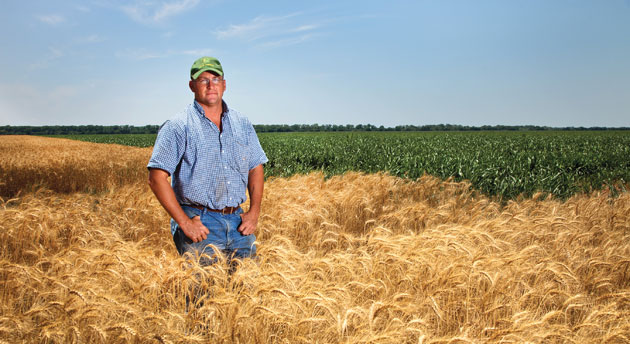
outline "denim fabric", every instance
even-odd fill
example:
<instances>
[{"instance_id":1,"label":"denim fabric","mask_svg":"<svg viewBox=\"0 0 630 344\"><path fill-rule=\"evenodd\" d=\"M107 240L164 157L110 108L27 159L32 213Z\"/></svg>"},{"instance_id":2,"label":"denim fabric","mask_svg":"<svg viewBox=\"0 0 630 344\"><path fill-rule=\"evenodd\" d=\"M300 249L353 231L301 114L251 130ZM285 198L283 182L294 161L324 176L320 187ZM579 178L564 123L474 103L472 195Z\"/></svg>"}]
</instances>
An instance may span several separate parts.
<instances>
[{"instance_id":1,"label":"denim fabric","mask_svg":"<svg viewBox=\"0 0 630 344\"><path fill-rule=\"evenodd\" d=\"M210 230L207 238L203 241L195 243L185 235L179 226L175 221L171 220L171 225L174 232L173 239L177 248L178 252L182 255L188 252L195 258L201 255L206 255L209 257L201 257L199 262L203 265L208 265L216 262L215 252L211 245L220 250L228 259L252 257L256 255L255 234L244 236L237 229L242 221L240 214L244 213L241 208L232 214L223 214L210 211L206 209L199 209L185 205L181 207L189 217L200 216L201 222Z\"/></svg>"}]
</instances>

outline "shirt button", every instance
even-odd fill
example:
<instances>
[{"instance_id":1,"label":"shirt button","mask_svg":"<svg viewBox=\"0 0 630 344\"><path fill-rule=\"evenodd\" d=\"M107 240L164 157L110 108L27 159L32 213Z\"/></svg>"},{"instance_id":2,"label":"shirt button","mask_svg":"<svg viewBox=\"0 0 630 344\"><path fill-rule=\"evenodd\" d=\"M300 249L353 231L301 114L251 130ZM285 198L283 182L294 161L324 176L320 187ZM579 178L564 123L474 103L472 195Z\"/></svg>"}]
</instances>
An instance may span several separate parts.
<instances>
[{"instance_id":1,"label":"shirt button","mask_svg":"<svg viewBox=\"0 0 630 344\"><path fill-rule=\"evenodd\" d=\"M228 181L227 183L229 186L230 182L230 181Z\"/></svg>"},{"instance_id":2,"label":"shirt button","mask_svg":"<svg viewBox=\"0 0 630 344\"><path fill-rule=\"evenodd\" d=\"M227 169L227 166L224 166L224 169Z\"/></svg>"}]
</instances>

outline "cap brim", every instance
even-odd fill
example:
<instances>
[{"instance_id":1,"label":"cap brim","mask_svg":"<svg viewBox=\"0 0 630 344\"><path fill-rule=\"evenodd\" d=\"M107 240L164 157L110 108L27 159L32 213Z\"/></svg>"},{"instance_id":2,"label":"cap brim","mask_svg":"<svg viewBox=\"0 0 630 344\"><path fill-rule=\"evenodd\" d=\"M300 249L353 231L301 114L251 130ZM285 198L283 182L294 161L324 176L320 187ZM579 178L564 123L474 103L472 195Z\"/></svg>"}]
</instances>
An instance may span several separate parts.
<instances>
[{"instance_id":1,"label":"cap brim","mask_svg":"<svg viewBox=\"0 0 630 344\"><path fill-rule=\"evenodd\" d=\"M210 72L218 74L219 76L223 76L223 72L217 69L211 68L203 68L191 75L192 79L196 79L195 80L204 72Z\"/></svg>"}]
</instances>

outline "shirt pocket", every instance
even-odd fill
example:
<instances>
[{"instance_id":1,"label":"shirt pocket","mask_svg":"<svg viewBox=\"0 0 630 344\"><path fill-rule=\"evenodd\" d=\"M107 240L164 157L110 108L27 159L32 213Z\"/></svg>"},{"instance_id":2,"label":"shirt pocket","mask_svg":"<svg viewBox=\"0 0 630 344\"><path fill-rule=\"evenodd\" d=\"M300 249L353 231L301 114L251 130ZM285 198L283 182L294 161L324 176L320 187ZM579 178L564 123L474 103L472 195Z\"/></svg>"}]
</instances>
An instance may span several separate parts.
<instances>
[{"instance_id":1,"label":"shirt pocket","mask_svg":"<svg viewBox=\"0 0 630 344\"><path fill-rule=\"evenodd\" d=\"M247 180L247 176L249 172L249 145L243 140L235 140L233 152L234 166L241 176L241 178L245 181Z\"/></svg>"}]
</instances>

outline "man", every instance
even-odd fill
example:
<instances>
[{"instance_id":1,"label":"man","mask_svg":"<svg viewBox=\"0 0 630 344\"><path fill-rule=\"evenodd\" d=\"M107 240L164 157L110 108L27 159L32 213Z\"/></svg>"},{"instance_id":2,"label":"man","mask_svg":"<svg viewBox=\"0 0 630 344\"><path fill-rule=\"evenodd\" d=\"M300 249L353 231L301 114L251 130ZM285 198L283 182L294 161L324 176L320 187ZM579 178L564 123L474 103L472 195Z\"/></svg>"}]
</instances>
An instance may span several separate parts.
<instances>
[{"instance_id":1,"label":"man","mask_svg":"<svg viewBox=\"0 0 630 344\"><path fill-rule=\"evenodd\" d=\"M223 69L219 61L212 57L202 57L194 62L190 71L189 89L194 93L194 102L187 107L184 112L165 122L159 131L148 166L150 187L161 204L171 217L171 231L178 253L183 254L189 252L195 256L201 256L200 262L207 265L216 261L214 246L229 258L251 257L256 254L255 233L260 212L264 185L263 166L268 160L261 147L253 127L247 118L228 106L222 99L226 86ZM246 213L239 206L246 201L246 188L250 196L250 207ZM171 175L171 183L167 182Z\"/></svg>"}]
</instances>

